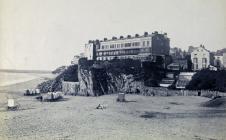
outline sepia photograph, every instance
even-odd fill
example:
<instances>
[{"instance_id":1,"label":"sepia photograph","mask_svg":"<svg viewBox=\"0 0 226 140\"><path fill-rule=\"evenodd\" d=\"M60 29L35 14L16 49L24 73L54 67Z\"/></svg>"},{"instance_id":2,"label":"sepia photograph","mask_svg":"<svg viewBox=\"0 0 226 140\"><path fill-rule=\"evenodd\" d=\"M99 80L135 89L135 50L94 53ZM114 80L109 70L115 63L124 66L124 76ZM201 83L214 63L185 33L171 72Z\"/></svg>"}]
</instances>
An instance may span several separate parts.
<instances>
[{"instance_id":1,"label":"sepia photograph","mask_svg":"<svg viewBox=\"0 0 226 140\"><path fill-rule=\"evenodd\" d=\"M0 140L226 140L226 0L221 0L0 0Z\"/></svg>"}]
</instances>

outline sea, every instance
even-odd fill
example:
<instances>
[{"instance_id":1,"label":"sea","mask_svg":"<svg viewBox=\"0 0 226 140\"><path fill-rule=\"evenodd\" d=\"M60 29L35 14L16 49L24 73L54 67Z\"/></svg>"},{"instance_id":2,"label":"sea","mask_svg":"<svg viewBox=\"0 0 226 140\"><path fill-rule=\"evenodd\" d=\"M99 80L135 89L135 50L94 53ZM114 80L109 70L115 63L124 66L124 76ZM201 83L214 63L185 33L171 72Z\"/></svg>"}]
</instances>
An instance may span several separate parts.
<instances>
[{"instance_id":1,"label":"sea","mask_svg":"<svg viewBox=\"0 0 226 140\"><path fill-rule=\"evenodd\" d=\"M43 76L43 77L50 74L51 73L39 73L23 72L6 72L0 71L0 87L3 86L8 86L10 85L19 83L29 81Z\"/></svg>"}]
</instances>

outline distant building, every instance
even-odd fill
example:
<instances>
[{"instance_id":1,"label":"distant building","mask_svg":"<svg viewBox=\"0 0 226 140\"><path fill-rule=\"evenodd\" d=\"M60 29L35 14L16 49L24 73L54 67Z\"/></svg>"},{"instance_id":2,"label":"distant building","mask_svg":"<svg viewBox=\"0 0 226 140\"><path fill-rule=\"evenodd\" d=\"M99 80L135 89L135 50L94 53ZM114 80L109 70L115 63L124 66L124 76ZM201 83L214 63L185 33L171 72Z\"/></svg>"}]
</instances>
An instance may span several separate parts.
<instances>
[{"instance_id":1,"label":"distant building","mask_svg":"<svg viewBox=\"0 0 226 140\"><path fill-rule=\"evenodd\" d=\"M80 58L84 58L85 57L83 53L80 53L80 55L75 55L71 61L71 63L72 65L77 64L78 64L78 62Z\"/></svg>"},{"instance_id":2,"label":"distant building","mask_svg":"<svg viewBox=\"0 0 226 140\"><path fill-rule=\"evenodd\" d=\"M223 53L223 65L225 69L226 67L226 53Z\"/></svg>"},{"instance_id":3,"label":"distant building","mask_svg":"<svg viewBox=\"0 0 226 140\"><path fill-rule=\"evenodd\" d=\"M193 70L196 70L194 71L204 69L210 67L210 65L213 65L214 58L212 53L206 49L205 48L203 45L199 45L201 46L196 48L196 50L195 48L191 54L191 58L193 66Z\"/></svg>"},{"instance_id":4,"label":"distant building","mask_svg":"<svg viewBox=\"0 0 226 140\"><path fill-rule=\"evenodd\" d=\"M88 59L97 60L111 60L115 58L122 59L130 58L133 59L146 59L150 57L150 59L155 59L152 57L159 56L163 56L165 59L165 56L169 56L170 45L170 41L166 33L162 34L160 34L157 32L151 33L153 34L149 34L146 32L141 36L137 34L134 36L129 35L126 37L120 36L119 38L115 37L113 37L109 40L105 38L103 39L105 40L97 42L91 41L85 45L85 52L86 56Z\"/></svg>"},{"instance_id":5,"label":"distant building","mask_svg":"<svg viewBox=\"0 0 226 140\"><path fill-rule=\"evenodd\" d=\"M185 56L185 52L183 52L180 48L174 47L175 48L170 48L170 56L171 56L173 60L178 59L183 59Z\"/></svg>"},{"instance_id":6,"label":"distant building","mask_svg":"<svg viewBox=\"0 0 226 140\"><path fill-rule=\"evenodd\" d=\"M167 66L167 69L176 71L183 70L188 70L188 60L186 59L177 59L173 60L173 62Z\"/></svg>"},{"instance_id":7,"label":"distant building","mask_svg":"<svg viewBox=\"0 0 226 140\"><path fill-rule=\"evenodd\" d=\"M214 58L214 66L218 68L223 68L224 67L223 62L223 55L215 55Z\"/></svg>"},{"instance_id":8,"label":"distant building","mask_svg":"<svg viewBox=\"0 0 226 140\"><path fill-rule=\"evenodd\" d=\"M189 46L188 49L188 54L191 54L194 50L198 48L198 47Z\"/></svg>"},{"instance_id":9,"label":"distant building","mask_svg":"<svg viewBox=\"0 0 226 140\"><path fill-rule=\"evenodd\" d=\"M90 40L87 45L86 43L85 46L85 53L84 54L88 61L89 60L96 60L96 48L98 48L100 44L99 40L94 41Z\"/></svg>"}]
</instances>

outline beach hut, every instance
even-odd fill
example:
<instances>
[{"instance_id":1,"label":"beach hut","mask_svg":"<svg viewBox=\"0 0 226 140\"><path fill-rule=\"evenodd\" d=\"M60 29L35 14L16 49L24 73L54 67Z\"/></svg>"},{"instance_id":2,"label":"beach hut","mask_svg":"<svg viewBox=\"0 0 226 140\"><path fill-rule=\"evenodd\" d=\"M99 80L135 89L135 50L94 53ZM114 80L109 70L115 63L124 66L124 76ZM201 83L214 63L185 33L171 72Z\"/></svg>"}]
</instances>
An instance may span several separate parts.
<instances>
[{"instance_id":1,"label":"beach hut","mask_svg":"<svg viewBox=\"0 0 226 140\"><path fill-rule=\"evenodd\" d=\"M8 110L12 110L17 109L17 106L15 104L14 99L10 98L8 100Z\"/></svg>"}]
</instances>

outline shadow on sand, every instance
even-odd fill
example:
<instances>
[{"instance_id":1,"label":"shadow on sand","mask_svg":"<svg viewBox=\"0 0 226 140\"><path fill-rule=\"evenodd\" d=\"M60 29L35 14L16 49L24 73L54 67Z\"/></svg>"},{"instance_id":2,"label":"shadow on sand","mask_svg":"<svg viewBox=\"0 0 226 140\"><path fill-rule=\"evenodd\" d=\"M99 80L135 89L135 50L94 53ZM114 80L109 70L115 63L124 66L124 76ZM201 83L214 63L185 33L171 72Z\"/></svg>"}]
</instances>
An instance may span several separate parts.
<instances>
[{"instance_id":1,"label":"shadow on sand","mask_svg":"<svg viewBox=\"0 0 226 140\"><path fill-rule=\"evenodd\" d=\"M204 118L221 117L226 117L226 110L201 110L199 111L194 112L178 113L171 113L155 112L145 112L141 115L139 116L142 118L147 118L164 119L169 119L173 118L171 119L178 118Z\"/></svg>"}]
</instances>

